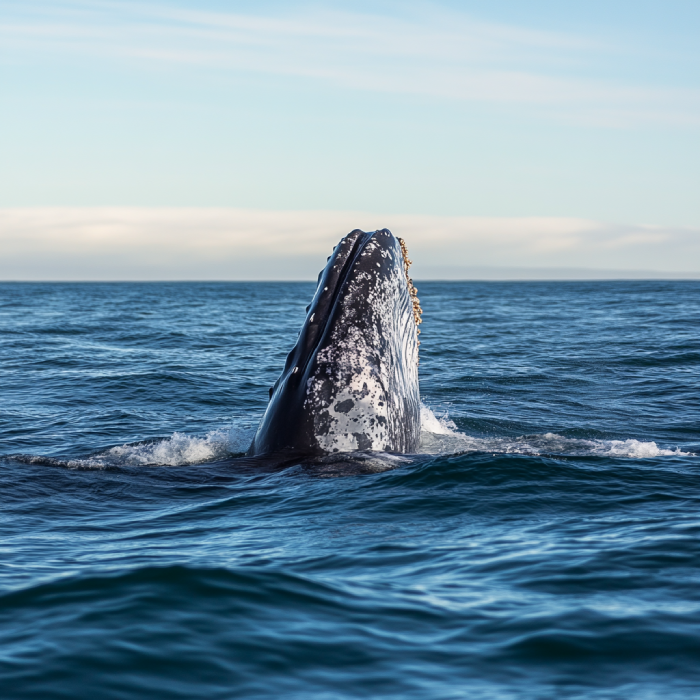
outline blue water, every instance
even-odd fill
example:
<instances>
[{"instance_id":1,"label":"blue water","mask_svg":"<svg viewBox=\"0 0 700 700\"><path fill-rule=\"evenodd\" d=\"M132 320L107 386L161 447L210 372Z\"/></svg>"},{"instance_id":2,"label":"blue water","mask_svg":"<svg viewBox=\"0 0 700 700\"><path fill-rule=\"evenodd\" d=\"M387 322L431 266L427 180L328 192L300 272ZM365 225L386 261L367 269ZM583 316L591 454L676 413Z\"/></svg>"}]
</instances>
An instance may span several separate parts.
<instances>
[{"instance_id":1,"label":"blue water","mask_svg":"<svg viewBox=\"0 0 700 700\"><path fill-rule=\"evenodd\" d=\"M594 283L419 283L424 315L420 364L424 427L421 454L407 456L361 454L287 463L242 457L302 321L313 284L0 284L0 695L4 698L535 698L700 698L700 296L700 282L598 282Z\"/></svg>"}]
</instances>

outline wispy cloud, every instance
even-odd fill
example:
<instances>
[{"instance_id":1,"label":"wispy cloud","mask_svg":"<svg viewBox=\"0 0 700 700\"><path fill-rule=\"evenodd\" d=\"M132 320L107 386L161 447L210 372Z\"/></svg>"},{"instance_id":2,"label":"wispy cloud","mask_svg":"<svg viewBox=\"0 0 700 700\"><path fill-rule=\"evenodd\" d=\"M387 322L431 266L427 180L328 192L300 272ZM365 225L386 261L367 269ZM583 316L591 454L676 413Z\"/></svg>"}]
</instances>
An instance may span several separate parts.
<instances>
[{"instance_id":1,"label":"wispy cloud","mask_svg":"<svg viewBox=\"0 0 700 700\"><path fill-rule=\"evenodd\" d=\"M0 39L9 57L28 52L75 54L140 64L185 65L224 73L253 73L302 78L359 91L408 94L443 99L532 106L560 118L614 125L636 122L700 124L700 90L628 83L596 77L600 62L611 62L620 49L583 36L531 30L476 20L462 13L407 8L401 16L310 9L289 11L274 16L197 10L127 2L67 2L53 3L11 4L0 27Z\"/></svg>"},{"instance_id":2,"label":"wispy cloud","mask_svg":"<svg viewBox=\"0 0 700 700\"><path fill-rule=\"evenodd\" d=\"M408 241L416 278L452 278L593 277L700 276L700 228L622 226L575 218L505 218L380 215L363 212L303 211L277 212L239 209L153 208L31 208L27 209L0 209L0 279L90 280L139 279L313 279L340 237L354 228L373 229L386 226Z\"/></svg>"}]
</instances>

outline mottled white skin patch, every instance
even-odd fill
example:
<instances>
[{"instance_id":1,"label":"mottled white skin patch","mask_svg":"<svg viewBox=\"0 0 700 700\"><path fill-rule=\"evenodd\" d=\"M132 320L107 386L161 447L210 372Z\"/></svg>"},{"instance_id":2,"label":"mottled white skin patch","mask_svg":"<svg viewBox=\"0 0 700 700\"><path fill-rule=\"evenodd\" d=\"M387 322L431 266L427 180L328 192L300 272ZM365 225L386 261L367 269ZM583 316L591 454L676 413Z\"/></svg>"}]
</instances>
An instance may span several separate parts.
<instances>
[{"instance_id":1,"label":"mottled white skin patch","mask_svg":"<svg viewBox=\"0 0 700 700\"><path fill-rule=\"evenodd\" d=\"M313 411L314 435L319 448L326 452L362 450L407 452L416 449L420 434L420 406L418 376L418 347L416 327L399 243L387 232L379 232L367 244L355 263L356 267L339 300L339 313L328 337L316 356L315 368L307 381L305 408ZM381 245L375 238L381 235L391 237L394 245Z\"/></svg>"}]
</instances>

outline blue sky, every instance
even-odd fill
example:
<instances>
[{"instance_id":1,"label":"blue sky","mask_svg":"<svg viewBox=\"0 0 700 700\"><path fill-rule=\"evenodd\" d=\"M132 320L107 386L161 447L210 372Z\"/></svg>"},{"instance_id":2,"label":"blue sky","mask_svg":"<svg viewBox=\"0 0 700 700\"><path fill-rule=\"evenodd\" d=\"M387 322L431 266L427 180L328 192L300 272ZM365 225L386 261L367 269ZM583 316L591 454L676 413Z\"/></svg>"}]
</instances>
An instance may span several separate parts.
<instances>
[{"instance_id":1,"label":"blue sky","mask_svg":"<svg viewBox=\"0 0 700 700\"><path fill-rule=\"evenodd\" d=\"M0 2L0 207L224 207L274 211L359 211L379 214L448 217L571 217L617 225L700 228L700 2L609 1L371 2L336 3L172 1L118 2Z\"/></svg>"}]
</instances>

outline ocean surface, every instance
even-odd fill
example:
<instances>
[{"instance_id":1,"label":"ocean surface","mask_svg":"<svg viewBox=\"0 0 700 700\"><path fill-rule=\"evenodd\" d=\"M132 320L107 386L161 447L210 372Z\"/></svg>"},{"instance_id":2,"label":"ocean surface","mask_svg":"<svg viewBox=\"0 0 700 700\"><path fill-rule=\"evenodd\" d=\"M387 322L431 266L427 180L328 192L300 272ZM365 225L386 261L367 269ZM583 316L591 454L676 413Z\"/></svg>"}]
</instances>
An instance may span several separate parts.
<instances>
[{"instance_id":1,"label":"ocean surface","mask_svg":"<svg viewBox=\"0 0 700 700\"><path fill-rule=\"evenodd\" d=\"M417 283L424 312L421 340L422 446L416 455L351 454L316 460L279 462L243 457L315 288L312 283L0 284L0 695L3 699L382 698L700 698L700 282Z\"/></svg>"}]
</instances>

